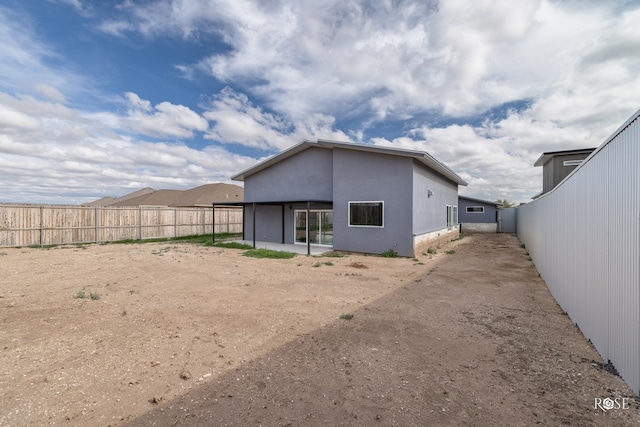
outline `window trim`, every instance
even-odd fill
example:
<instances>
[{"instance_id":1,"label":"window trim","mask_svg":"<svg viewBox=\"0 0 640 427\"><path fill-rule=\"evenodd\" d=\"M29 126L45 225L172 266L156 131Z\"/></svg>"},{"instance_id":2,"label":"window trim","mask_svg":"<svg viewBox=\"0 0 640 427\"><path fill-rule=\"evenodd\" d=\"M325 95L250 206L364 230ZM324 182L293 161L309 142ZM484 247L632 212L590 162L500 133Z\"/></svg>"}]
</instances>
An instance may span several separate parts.
<instances>
[{"instance_id":1,"label":"window trim","mask_svg":"<svg viewBox=\"0 0 640 427\"><path fill-rule=\"evenodd\" d=\"M348 227L369 228L384 228L384 200L377 200L375 201L348 201ZM351 224L351 208L352 204L366 204L368 203L373 203L380 204L381 210L381 219L382 225L369 225Z\"/></svg>"},{"instance_id":2,"label":"window trim","mask_svg":"<svg viewBox=\"0 0 640 427\"><path fill-rule=\"evenodd\" d=\"M466 206L466 213L471 214L483 214L484 212L484 206ZM475 208L479 208L482 210L478 211L475 211L471 210L470 212L470 209L477 209Z\"/></svg>"}]
</instances>

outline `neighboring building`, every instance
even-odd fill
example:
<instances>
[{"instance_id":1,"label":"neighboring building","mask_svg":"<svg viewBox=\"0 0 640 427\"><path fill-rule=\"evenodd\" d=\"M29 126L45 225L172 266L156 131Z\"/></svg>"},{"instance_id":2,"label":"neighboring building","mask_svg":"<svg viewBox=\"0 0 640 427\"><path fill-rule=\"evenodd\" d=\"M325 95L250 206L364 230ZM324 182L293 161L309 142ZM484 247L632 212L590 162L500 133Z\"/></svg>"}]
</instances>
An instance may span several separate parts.
<instances>
[{"instance_id":1,"label":"neighboring building","mask_svg":"<svg viewBox=\"0 0 640 427\"><path fill-rule=\"evenodd\" d=\"M212 203L242 202L244 195L244 189L238 185L218 183L204 185L188 190L155 190L148 188L117 198L106 197L85 205L92 206L117 207L145 206L164 207L211 207Z\"/></svg>"},{"instance_id":2,"label":"neighboring building","mask_svg":"<svg viewBox=\"0 0 640 427\"><path fill-rule=\"evenodd\" d=\"M97 207L101 207L112 206L117 203L121 202L125 200L149 194L154 192L155 190L148 187L143 189L130 193L120 197L116 198L109 196L107 196L89 203L82 204L82 206Z\"/></svg>"},{"instance_id":3,"label":"neighboring building","mask_svg":"<svg viewBox=\"0 0 640 427\"><path fill-rule=\"evenodd\" d=\"M499 209L502 205L498 203L470 197L466 196L458 196L459 220L462 232L489 232L494 233L498 231Z\"/></svg>"},{"instance_id":4,"label":"neighboring building","mask_svg":"<svg viewBox=\"0 0 640 427\"><path fill-rule=\"evenodd\" d=\"M545 152L538 158L534 164L535 167L543 166L543 188L542 192L533 197L534 199L550 191L563 180L595 150L595 148L582 149L550 152Z\"/></svg>"},{"instance_id":5,"label":"neighboring building","mask_svg":"<svg viewBox=\"0 0 640 427\"><path fill-rule=\"evenodd\" d=\"M244 239L290 244L323 245L338 250L368 253L381 253L391 249L403 256L413 256L423 250L436 239L453 238L458 233L457 218L458 186L468 184L450 169L425 152L332 141L319 140L302 142L231 178L244 182Z\"/></svg>"},{"instance_id":6,"label":"neighboring building","mask_svg":"<svg viewBox=\"0 0 640 427\"><path fill-rule=\"evenodd\" d=\"M183 192L180 190L170 190L163 189L159 190L154 190L153 192L139 196L125 199L126 200L121 200L111 204L107 207L137 207L144 206L163 207L167 207Z\"/></svg>"},{"instance_id":7,"label":"neighboring building","mask_svg":"<svg viewBox=\"0 0 640 427\"><path fill-rule=\"evenodd\" d=\"M214 203L242 202L244 198L244 188L237 185L231 184L218 183L203 185L192 189L183 191L169 206L174 207L209 207Z\"/></svg>"}]
</instances>

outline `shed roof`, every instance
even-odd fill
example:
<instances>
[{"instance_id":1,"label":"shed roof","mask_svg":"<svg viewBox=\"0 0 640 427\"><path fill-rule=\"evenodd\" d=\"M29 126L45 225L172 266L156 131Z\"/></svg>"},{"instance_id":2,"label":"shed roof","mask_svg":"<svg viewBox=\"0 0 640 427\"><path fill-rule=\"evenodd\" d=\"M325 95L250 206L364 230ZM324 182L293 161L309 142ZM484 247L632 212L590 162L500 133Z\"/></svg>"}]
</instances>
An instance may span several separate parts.
<instances>
[{"instance_id":1,"label":"shed roof","mask_svg":"<svg viewBox=\"0 0 640 427\"><path fill-rule=\"evenodd\" d=\"M307 149L314 147L329 149L333 149L337 148L399 156L410 157L416 160L431 169L442 175L456 184L466 186L467 182L445 165L437 160L429 154L423 151L419 151L396 148L327 140L319 139L315 141L307 140L301 142L288 149L281 152L232 177L233 180L242 181L247 177L274 165Z\"/></svg>"}]
</instances>

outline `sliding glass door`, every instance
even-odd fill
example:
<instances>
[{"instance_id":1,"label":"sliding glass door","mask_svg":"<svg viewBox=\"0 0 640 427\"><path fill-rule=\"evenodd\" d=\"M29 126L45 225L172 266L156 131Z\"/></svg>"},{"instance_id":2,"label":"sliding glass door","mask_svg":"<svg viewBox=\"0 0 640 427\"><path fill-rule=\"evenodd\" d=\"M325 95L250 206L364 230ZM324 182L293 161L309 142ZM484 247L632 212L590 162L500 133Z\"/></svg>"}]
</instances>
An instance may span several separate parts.
<instances>
[{"instance_id":1,"label":"sliding glass door","mask_svg":"<svg viewBox=\"0 0 640 427\"><path fill-rule=\"evenodd\" d=\"M331 246L333 243L333 214L332 210L311 210L309 213L309 237L306 232L307 218L307 210L295 210L295 243L307 243L307 237L311 244L326 245Z\"/></svg>"}]
</instances>

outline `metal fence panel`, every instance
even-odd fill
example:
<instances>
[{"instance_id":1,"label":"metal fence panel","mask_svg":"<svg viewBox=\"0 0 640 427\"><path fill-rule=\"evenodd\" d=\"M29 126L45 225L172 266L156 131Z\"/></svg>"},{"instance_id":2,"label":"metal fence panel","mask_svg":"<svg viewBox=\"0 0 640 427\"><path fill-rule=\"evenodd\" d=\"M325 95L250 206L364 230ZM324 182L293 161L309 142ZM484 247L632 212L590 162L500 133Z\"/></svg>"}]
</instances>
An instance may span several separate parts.
<instances>
[{"instance_id":1,"label":"metal fence panel","mask_svg":"<svg viewBox=\"0 0 640 427\"><path fill-rule=\"evenodd\" d=\"M640 110L606 141L579 167L552 191L532 202L518 208L518 235L528 250L541 276L562 308L592 342L605 361L611 361L636 394L640 394L640 128Z\"/></svg>"}]
</instances>

